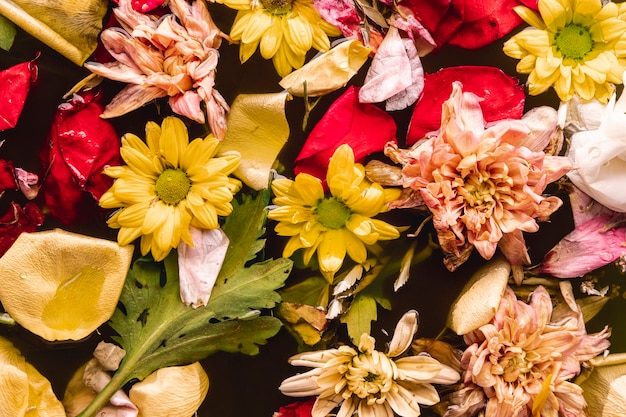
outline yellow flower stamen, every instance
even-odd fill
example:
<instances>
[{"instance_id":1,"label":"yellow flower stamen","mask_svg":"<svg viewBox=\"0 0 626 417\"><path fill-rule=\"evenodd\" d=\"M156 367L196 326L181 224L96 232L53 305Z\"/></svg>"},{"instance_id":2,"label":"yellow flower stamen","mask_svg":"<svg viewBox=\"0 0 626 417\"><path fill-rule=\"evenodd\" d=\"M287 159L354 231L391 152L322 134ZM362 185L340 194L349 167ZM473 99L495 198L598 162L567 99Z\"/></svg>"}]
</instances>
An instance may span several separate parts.
<instances>
[{"instance_id":1,"label":"yellow flower stamen","mask_svg":"<svg viewBox=\"0 0 626 417\"><path fill-rule=\"evenodd\" d=\"M282 15L286 14L291 10L292 6L292 0L260 0L266 10L270 13L276 15Z\"/></svg>"},{"instance_id":2,"label":"yellow flower stamen","mask_svg":"<svg viewBox=\"0 0 626 417\"><path fill-rule=\"evenodd\" d=\"M178 169L165 169L159 176L156 181L155 190L156 195L164 202L171 205L176 205L187 196L191 187L191 182L186 173Z\"/></svg>"},{"instance_id":3,"label":"yellow flower stamen","mask_svg":"<svg viewBox=\"0 0 626 417\"><path fill-rule=\"evenodd\" d=\"M351 210L342 202L335 198L325 198L319 202L315 211L318 216L319 223L328 228L333 229L339 229L344 227L351 214Z\"/></svg>"}]
</instances>

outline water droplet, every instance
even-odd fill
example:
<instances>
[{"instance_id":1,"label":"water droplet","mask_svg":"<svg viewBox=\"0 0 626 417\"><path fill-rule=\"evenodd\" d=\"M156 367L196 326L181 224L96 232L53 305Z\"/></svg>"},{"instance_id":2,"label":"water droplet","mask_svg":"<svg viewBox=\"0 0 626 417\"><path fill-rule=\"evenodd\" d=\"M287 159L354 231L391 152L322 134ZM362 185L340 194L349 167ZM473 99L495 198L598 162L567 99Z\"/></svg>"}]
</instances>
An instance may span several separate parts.
<instances>
[{"instance_id":1,"label":"water droplet","mask_svg":"<svg viewBox=\"0 0 626 417\"><path fill-rule=\"evenodd\" d=\"M27 279L28 278L26 274L20 274L20 278L25 279Z\"/></svg>"},{"instance_id":2,"label":"water droplet","mask_svg":"<svg viewBox=\"0 0 626 417\"><path fill-rule=\"evenodd\" d=\"M599 255L602 260L606 262L611 262L613 259L613 255L609 252L601 252Z\"/></svg>"}]
</instances>

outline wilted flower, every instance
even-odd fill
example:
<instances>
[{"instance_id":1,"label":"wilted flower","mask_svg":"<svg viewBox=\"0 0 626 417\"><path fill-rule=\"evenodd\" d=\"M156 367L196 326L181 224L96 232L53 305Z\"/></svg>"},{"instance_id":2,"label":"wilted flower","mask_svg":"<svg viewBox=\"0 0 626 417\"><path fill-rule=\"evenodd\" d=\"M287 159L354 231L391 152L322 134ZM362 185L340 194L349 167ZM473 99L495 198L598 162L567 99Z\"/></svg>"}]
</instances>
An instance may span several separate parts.
<instances>
[{"instance_id":1,"label":"wilted flower","mask_svg":"<svg viewBox=\"0 0 626 417\"><path fill-rule=\"evenodd\" d=\"M577 168L568 173L568 177L578 188L603 205L615 211L626 212L626 197L622 189L626 176L626 170L623 162L626 157L626 151L624 127L626 120L626 96L623 92L618 100L614 94L601 114L592 113L597 119L598 127L576 132L572 135L568 155ZM586 107L583 111L589 113Z\"/></svg>"},{"instance_id":2,"label":"wilted flower","mask_svg":"<svg viewBox=\"0 0 626 417\"><path fill-rule=\"evenodd\" d=\"M539 0L538 6L540 14L524 6L514 7L515 11L532 27L522 31L514 36L503 45L505 54L520 61L517 65L517 71L528 75L529 94L534 95L542 93L553 85L561 101L568 101L575 93L586 100L595 98L606 103L614 89L612 84L620 84L626 56L626 23L619 15L621 6L613 2L603 2L599 0Z\"/></svg>"},{"instance_id":3,"label":"wilted flower","mask_svg":"<svg viewBox=\"0 0 626 417\"><path fill-rule=\"evenodd\" d=\"M440 133L422 142L405 152L399 151L391 144L385 152L403 165L403 185L419 194L432 213L440 244L447 257L446 266L452 271L465 261L474 246L485 259L491 259L498 246L512 266L516 279L521 282L521 265L530 262L522 232L536 232L539 228L536 219L545 220L563 203L557 196L545 197L541 195L547 185L560 177L572 167L566 157L546 156L542 149L529 148L534 141L528 128L521 120L503 120L490 124L486 129L478 97L471 93L464 93L460 83L455 81L450 99L444 103Z\"/></svg>"},{"instance_id":4,"label":"wilted flower","mask_svg":"<svg viewBox=\"0 0 626 417\"><path fill-rule=\"evenodd\" d=\"M349 145L341 145L334 153L329 164L326 178L331 195L326 197L321 181L310 174L301 173L296 176L295 181L284 178L277 179L272 182L272 189L276 196L273 203L279 206L268 213L268 218L279 221L275 228L276 233L281 236L291 236L283 251L283 257L290 257L297 249L303 249L304 263L308 264L316 251L322 273L331 283L335 273L341 268L346 254L357 263L363 263L367 258L367 247L373 245L380 240L390 240L399 238L399 229L381 220L370 218L386 210L387 203L397 197L399 193L392 189L385 189L376 183L370 183L365 177L363 165L354 163L354 154Z\"/></svg>"},{"instance_id":5,"label":"wilted flower","mask_svg":"<svg viewBox=\"0 0 626 417\"><path fill-rule=\"evenodd\" d=\"M540 416L585 416L585 404L581 388L568 380L581 373L581 363L595 357L609 346L608 337L610 332L606 329L597 334L587 335L580 308L574 305L575 311L565 306L566 313L553 310L552 302L546 288L539 286L534 291L528 304L518 300L511 289L507 288L494 318L487 324L463 337L469 346L462 355L461 364L463 371L463 387L451 396L453 402L443 417L455 417L476 415L482 409L485 415L505 417L512 416L523 417Z\"/></svg>"},{"instance_id":6,"label":"wilted flower","mask_svg":"<svg viewBox=\"0 0 626 417\"><path fill-rule=\"evenodd\" d=\"M225 5L238 11L229 35L232 40L241 42L239 55L242 63L247 61L254 53L258 47L262 57L266 59L272 59L275 68L279 75L284 76L291 72L293 68L300 68L304 63L306 53L312 48L322 51L327 51L330 47L329 35L334 36L339 35L339 31L331 25L323 20L313 5L311 0L211 0Z\"/></svg>"},{"instance_id":7,"label":"wilted flower","mask_svg":"<svg viewBox=\"0 0 626 417\"><path fill-rule=\"evenodd\" d=\"M166 117L161 126L153 122L146 123L146 143L136 136L129 133L122 138L121 156L128 165L105 168L104 173L116 179L112 187L100 198L100 205L105 208L119 208L108 221L110 227L120 229L118 240L123 246L141 236L141 250L144 255L151 251L156 260L161 260L174 248L178 247L181 240L193 247L193 243L189 227L193 226L202 229L214 229L219 227L218 216L228 216L232 210L231 199L240 186L240 182L227 176L238 167L239 155L233 153L214 158L220 141L211 134L204 139L198 138L189 143L187 128L177 117Z\"/></svg>"},{"instance_id":8,"label":"wilted flower","mask_svg":"<svg viewBox=\"0 0 626 417\"><path fill-rule=\"evenodd\" d=\"M280 389L285 395L296 396L319 395L311 413L311 417L324 417L338 406L337 417L348 417L354 414L361 416L391 416L396 414L402 417L416 417L420 415L419 404L432 405L439 402L439 395L431 383L450 384L458 380L459 374L451 368L427 355L406 356L399 358L410 346L417 329L417 312L409 311L402 317L396 328L387 353L375 350L375 339L365 333L361 337L358 350L346 345L342 346L337 349L301 353L290 358L291 365L314 367L310 371L290 377L281 384Z\"/></svg>"},{"instance_id":9,"label":"wilted flower","mask_svg":"<svg viewBox=\"0 0 626 417\"><path fill-rule=\"evenodd\" d=\"M218 61L218 48L224 35L213 22L204 2L196 1L190 4L185 0L170 0L168 4L173 14L169 14L160 18L133 10L130 0L120 0L120 5L113 12L123 28L108 28L101 33L101 41L116 61L109 63L88 62L84 66L94 73L113 80L129 83L106 107L102 117L117 117L136 109L154 99L169 96L169 104L173 111L201 123L205 123L205 116L200 105L201 101L206 105L208 122L214 135L221 140L224 136L226 129L225 113L228 109L228 105L220 94L214 89L215 71Z\"/></svg>"}]
</instances>

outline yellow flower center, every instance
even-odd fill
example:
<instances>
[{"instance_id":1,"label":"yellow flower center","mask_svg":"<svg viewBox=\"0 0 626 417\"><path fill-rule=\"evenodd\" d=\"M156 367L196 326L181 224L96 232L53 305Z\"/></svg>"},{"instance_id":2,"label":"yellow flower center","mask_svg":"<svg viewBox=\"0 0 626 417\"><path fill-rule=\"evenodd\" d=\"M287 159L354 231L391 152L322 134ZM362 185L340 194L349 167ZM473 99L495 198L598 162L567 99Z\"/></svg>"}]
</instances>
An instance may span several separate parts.
<instances>
[{"instance_id":1,"label":"yellow flower center","mask_svg":"<svg viewBox=\"0 0 626 417\"><path fill-rule=\"evenodd\" d=\"M374 354L364 354L354 357L352 363L345 376L348 383L348 392L345 394L353 394L361 398L366 398L371 395L378 397L384 397L384 394L390 390L393 385L393 372L395 365L387 356L378 352L374 352Z\"/></svg>"},{"instance_id":2,"label":"yellow flower center","mask_svg":"<svg viewBox=\"0 0 626 417\"><path fill-rule=\"evenodd\" d=\"M351 214L351 210L342 202L335 198L325 198L319 202L315 210L318 217L318 222L324 226L331 229L339 229L345 226L346 223Z\"/></svg>"},{"instance_id":3,"label":"yellow flower center","mask_svg":"<svg viewBox=\"0 0 626 417\"><path fill-rule=\"evenodd\" d=\"M164 202L170 205L176 205L186 197L191 187L191 182L186 173L179 169L165 169L159 176L156 181L155 188L156 195Z\"/></svg>"},{"instance_id":4,"label":"yellow flower center","mask_svg":"<svg viewBox=\"0 0 626 417\"><path fill-rule=\"evenodd\" d=\"M472 207L480 206L487 202L490 203L494 201L493 197L496 191L496 187L491 179L481 180L477 175L473 175L466 179L464 185L458 188L458 193L463 196L467 204Z\"/></svg>"},{"instance_id":5,"label":"yellow flower center","mask_svg":"<svg viewBox=\"0 0 626 417\"><path fill-rule=\"evenodd\" d=\"M270 13L276 15L283 15L287 13L291 10L292 0L260 0L266 10Z\"/></svg>"},{"instance_id":6,"label":"yellow flower center","mask_svg":"<svg viewBox=\"0 0 626 417\"><path fill-rule=\"evenodd\" d=\"M593 40L588 29L582 26L574 24L569 24L556 34L555 39L556 49L566 58L577 60L583 59L593 48Z\"/></svg>"}]
</instances>

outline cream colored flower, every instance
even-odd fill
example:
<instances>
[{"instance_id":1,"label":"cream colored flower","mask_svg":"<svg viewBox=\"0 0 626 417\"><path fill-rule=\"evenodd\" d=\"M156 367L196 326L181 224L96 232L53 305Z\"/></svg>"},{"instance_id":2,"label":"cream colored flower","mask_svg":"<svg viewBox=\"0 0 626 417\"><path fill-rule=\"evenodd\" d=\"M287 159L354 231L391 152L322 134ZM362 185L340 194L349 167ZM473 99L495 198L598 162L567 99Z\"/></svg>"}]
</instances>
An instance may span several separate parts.
<instances>
[{"instance_id":1,"label":"cream colored flower","mask_svg":"<svg viewBox=\"0 0 626 417\"><path fill-rule=\"evenodd\" d=\"M553 309L550 296L544 287L540 286L534 291L528 304L518 300L512 290L508 288L493 319L487 324L464 336L468 347L463 354L461 363L464 387L453 397L453 405L449 407L444 417L456 417L476 415L480 410L489 416L509 417L553 416L557 417L586 416L582 388L569 381L581 372L581 363L598 355L609 346L608 337L610 333L607 329L597 334L587 335L580 308L574 304L575 311L565 306L558 312Z\"/></svg>"},{"instance_id":2,"label":"cream colored flower","mask_svg":"<svg viewBox=\"0 0 626 417\"><path fill-rule=\"evenodd\" d=\"M380 240L390 240L398 238L400 234L398 228L373 217L386 210L386 204L400 195L398 189L385 189L377 183L370 183L365 177L363 165L354 163L354 154L349 145L343 144L335 151L329 164L326 178L330 192L330 197L325 195L321 181L313 176L305 173L298 174L294 181L283 178L272 181L272 189L276 197L273 203L279 206L268 213L268 218L279 221L275 228L276 233L281 236L291 236L283 251L283 257L290 257L297 249L303 249L304 263L308 264L316 251L321 271L330 283L335 273L341 268L346 254L357 263L364 263L367 258L367 249Z\"/></svg>"},{"instance_id":3,"label":"cream colored flower","mask_svg":"<svg viewBox=\"0 0 626 417\"><path fill-rule=\"evenodd\" d=\"M553 85L561 101L568 101L575 93L587 101L593 98L606 102L614 90L613 84L621 84L621 76L626 64L626 23L620 13L620 6L613 2L603 2L599 0L538 0L539 15L525 6L515 6L515 11L532 27L518 33L505 43L504 52L509 56L520 60L517 66L517 71L528 75L529 94L534 95L540 94Z\"/></svg>"},{"instance_id":4,"label":"cream colored flower","mask_svg":"<svg viewBox=\"0 0 626 417\"><path fill-rule=\"evenodd\" d=\"M97 75L129 84L107 105L102 116L106 118L121 116L157 98L168 97L170 106L175 113L185 116L199 123L204 123L207 118L213 134L221 140L225 137L226 125L225 114L229 106L214 87L215 75L219 55L217 50L224 35L213 22L204 2L196 1L190 4L185 0L171 0L167 3L172 12L161 18L132 10L131 0L120 0L119 7L113 9L116 18L123 27L105 29L101 35L102 43L116 60L109 63L86 62L85 67ZM206 119L200 103L206 106Z\"/></svg>"},{"instance_id":5,"label":"cream colored flower","mask_svg":"<svg viewBox=\"0 0 626 417\"><path fill-rule=\"evenodd\" d=\"M240 59L242 63L247 61L258 48L263 58L272 60L275 68L279 75L285 76L291 72L293 68L299 68L304 64L306 53L312 48L322 51L327 51L330 47L329 35L337 36L341 33L333 26L323 20L313 5L313 0L211 0L225 5L238 11L229 35L232 40L240 42Z\"/></svg>"},{"instance_id":6,"label":"cream colored flower","mask_svg":"<svg viewBox=\"0 0 626 417\"><path fill-rule=\"evenodd\" d=\"M562 203L558 197L541 195L548 184L556 180L572 168L568 158L544 155L543 148L537 149L529 129L522 120L502 120L486 126L477 96L471 93L463 93L460 82L454 82L451 96L443 105L442 122L438 135L425 140L406 152L400 152L388 145L386 153L404 165L402 172L404 187L413 189L430 209L441 247L446 255L445 265L452 271L465 261L474 247L484 259L491 259L498 246L514 269L515 279L520 279L521 265L530 263L522 232L535 232L540 228L535 219L546 220Z\"/></svg>"},{"instance_id":7,"label":"cream colored flower","mask_svg":"<svg viewBox=\"0 0 626 417\"><path fill-rule=\"evenodd\" d=\"M312 411L312 417L325 417L338 406L336 417L349 417L355 414L362 417L387 416L416 417L420 415L419 404L432 405L439 402L439 395L431 383L450 384L459 380L459 374L451 368L426 355L420 355L399 357L410 347L417 328L417 312L409 311L402 318L397 326L387 353L375 350L375 340L367 334L362 335L358 350L346 345L342 346L337 349L301 353L290 358L290 363L295 366L308 366L314 369L287 379L279 386L283 394L293 396L318 396Z\"/></svg>"}]
</instances>

